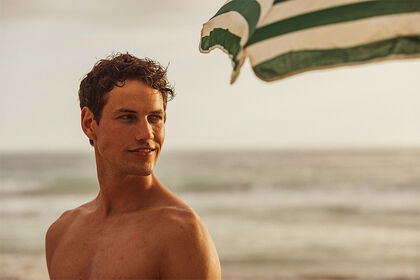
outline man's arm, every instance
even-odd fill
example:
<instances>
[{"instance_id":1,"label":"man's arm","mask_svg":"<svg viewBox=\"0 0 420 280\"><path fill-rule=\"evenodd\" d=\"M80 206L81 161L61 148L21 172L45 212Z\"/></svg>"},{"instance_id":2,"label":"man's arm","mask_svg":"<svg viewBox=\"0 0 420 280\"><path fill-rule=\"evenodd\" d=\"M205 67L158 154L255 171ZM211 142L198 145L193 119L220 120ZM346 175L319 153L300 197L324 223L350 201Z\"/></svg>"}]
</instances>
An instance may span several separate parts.
<instances>
[{"instance_id":1,"label":"man's arm","mask_svg":"<svg viewBox=\"0 0 420 280\"><path fill-rule=\"evenodd\" d=\"M205 226L199 217L191 211L181 211L172 216L168 224L169 228L168 234L165 241L165 247L163 251L162 260L160 270L160 277L163 279L206 279L217 280L221 279L221 272L219 259L213 242Z\"/></svg>"},{"instance_id":2,"label":"man's arm","mask_svg":"<svg viewBox=\"0 0 420 280\"><path fill-rule=\"evenodd\" d=\"M56 230L54 224L54 222L49 228L47 231L45 238L45 251L47 267L50 278L51 278L51 273L50 275L51 267L51 261L55 246L55 235Z\"/></svg>"},{"instance_id":3,"label":"man's arm","mask_svg":"<svg viewBox=\"0 0 420 280\"><path fill-rule=\"evenodd\" d=\"M61 236L61 227L62 229L64 222L65 224L66 217L68 217L70 213L70 211L66 211L52 224L50 226L47 231L45 238L45 250L46 260L48 272L51 279L51 261L53 256L59 240Z\"/></svg>"}]
</instances>

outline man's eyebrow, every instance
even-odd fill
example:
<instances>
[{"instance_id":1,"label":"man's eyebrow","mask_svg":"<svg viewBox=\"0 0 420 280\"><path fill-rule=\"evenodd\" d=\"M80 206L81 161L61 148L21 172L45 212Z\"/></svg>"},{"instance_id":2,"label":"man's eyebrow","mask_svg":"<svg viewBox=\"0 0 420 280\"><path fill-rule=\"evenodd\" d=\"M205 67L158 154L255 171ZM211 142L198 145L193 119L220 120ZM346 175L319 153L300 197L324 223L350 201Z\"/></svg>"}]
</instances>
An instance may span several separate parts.
<instances>
[{"instance_id":1,"label":"man's eyebrow","mask_svg":"<svg viewBox=\"0 0 420 280\"><path fill-rule=\"evenodd\" d=\"M121 108L115 111L117 113L137 113L137 111L132 110L124 108Z\"/></svg>"},{"instance_id":2,"label":"man's eyebrow","mask_svg":"<svg viewBox=\"0 0 420 280\"><path fill-rule=\"evenodd\" d=\"M164 114L164 110L156 110L149 113L156 114Z\"/></svg>"}]
</instances>

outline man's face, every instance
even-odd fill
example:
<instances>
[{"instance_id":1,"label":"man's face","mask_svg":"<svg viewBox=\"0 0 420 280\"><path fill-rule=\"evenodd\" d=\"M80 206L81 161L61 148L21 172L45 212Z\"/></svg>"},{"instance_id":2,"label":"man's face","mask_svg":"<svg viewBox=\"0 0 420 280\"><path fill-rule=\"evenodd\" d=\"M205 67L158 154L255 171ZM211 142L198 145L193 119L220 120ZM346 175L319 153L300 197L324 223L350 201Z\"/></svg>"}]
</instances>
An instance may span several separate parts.
<instances>
[{"instance_id":1,"label":"man's face","mask_svg":"<svg viewBox=\"0 0 420 280\"><path fill-rule=\"evenodd\" d=\"M164 123L165 115L163 99L159 91L152 88L140 81L134 80L127 80L123 87L114 87L108 94L107 102L103 109L99 125L94 123L96 139L95 143L96 157L104 163L112 167L114 171L120 172L124 174L128 174L146 176L151 174L155 165L164 141L165 131Z\"/></svg>"}]
</instances>

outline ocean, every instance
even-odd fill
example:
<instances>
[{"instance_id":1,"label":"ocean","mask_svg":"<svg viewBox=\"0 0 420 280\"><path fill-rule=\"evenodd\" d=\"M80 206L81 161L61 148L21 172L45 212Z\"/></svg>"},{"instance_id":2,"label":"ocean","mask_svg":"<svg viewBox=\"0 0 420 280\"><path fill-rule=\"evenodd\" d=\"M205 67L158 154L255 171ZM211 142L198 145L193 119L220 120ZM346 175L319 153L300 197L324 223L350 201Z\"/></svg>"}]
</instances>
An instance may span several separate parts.
<instances>
[{"instance_id":1,"label":"ocean","mask_svg":"<svg viewBox=\"0 0 420 280\"><path fill-rule=\"evenodd\" d=\"M333 150L278 150L266 151L244 150L162 152L155 172L160 181L194 209L204 221L215 243L221 262L223 279L420 279L420 149L337 149ZM0 279L48 279L44 251L44 236L49 225L65 211L93 199L98 191L93 154L55 154L51 153L17 154L0 154Z\"/></svg>"}]
</instances>

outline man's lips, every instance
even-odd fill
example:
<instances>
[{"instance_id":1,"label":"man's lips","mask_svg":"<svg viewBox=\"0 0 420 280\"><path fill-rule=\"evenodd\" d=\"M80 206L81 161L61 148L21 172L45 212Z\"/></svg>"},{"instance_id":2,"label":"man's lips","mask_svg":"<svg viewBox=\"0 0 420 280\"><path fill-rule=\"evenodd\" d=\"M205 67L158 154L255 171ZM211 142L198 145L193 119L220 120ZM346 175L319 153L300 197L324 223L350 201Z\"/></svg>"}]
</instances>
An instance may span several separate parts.
<instances>
[{"instance_id":1,"label":"man's lips","mask_svg":"<svg viewBox=\"0 0 420 280\"><path fill-rule=\"evenodd\" d=\"M148 147L139 147L141 148L131 149L128 151L133 152L143 152L145 153L156 150L156 148Z\"/></svg>"},{"instance_id":2,"label":"man's lips","mask_svg":"<svg viewBox=\"0 0 420 280\"><path fill-rule=\"evenodd\" d=\"M131 149L128 151L138 156L145 157L151 156L154 152L155 152L156 148L146 147L139 147L141 148Z\"/></svg>"}]
</instances>

